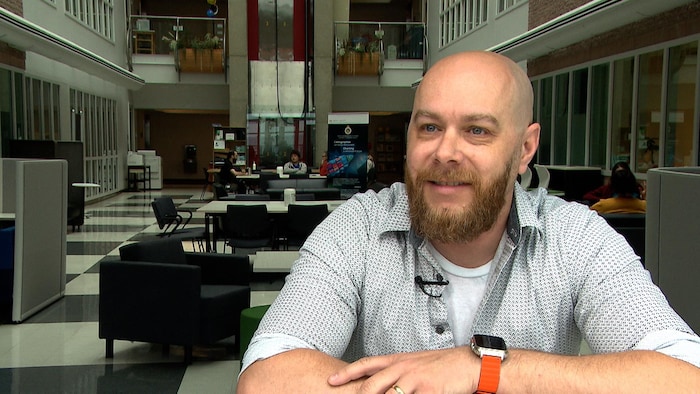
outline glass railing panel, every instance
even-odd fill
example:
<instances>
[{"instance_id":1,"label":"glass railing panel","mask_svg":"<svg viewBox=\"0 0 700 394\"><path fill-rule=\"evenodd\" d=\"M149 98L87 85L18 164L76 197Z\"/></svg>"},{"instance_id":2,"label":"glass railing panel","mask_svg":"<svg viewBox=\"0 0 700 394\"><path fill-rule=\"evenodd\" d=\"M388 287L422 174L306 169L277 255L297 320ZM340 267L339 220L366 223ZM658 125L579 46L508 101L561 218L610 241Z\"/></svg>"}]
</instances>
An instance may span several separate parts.
<instances>
[{"instance_id":1,"label":"glass railing panel","mask_svg":"<svg viewBox=\"0 0 700 394\"><path fill-rule=\"evenodd\" d=\"M425 39L424 35L425 29L423 23L407 22L335 22L335 41L336 75L381 75L383 71L383 64L385 60L392 60L423 59Z\"/></svg>"},{"instance_id":2,"label":"glass railing panel","mask_svg":"<svg viewBox=\"0 0 700 394\"><path fill-rule=\"evenodd\" d=\"M206 18L133 15L131 19L131 53L137 55L141 54L156 55L174 55L176 67L182 72L221 72L225 69L226 33L226 20L222 18Z\"/></svg>"}]
</instances>

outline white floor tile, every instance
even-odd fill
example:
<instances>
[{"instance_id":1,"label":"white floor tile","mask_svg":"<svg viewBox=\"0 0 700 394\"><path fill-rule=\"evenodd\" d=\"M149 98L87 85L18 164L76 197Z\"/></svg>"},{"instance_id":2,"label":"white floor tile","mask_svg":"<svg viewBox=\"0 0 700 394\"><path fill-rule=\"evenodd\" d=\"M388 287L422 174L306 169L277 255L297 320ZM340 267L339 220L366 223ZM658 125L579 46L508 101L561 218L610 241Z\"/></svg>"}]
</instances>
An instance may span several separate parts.
<instances>
[{"instance_id":1,"label":"white floor tile","mask_svg":"<svg viewBox=\"0 0 700 394\"><path fill-rule=\"evenodd\" d=\"M66 274L80 274L91 268L93 266L100 260L104 257L101 255L66 255Z\"/></svg>"},{"instance_id":2,"label":"white floor tile","mask_svg":"<svg viewBox=\"0 0 700 394\"><path fill-rule=\"evenodd\" d=\"M240 370L240 361L236 360L228 360L226 361L196 362L187 368L185 375L178 391L178 394L196 394L203 393L222 394L235 393L236 389L237 376Z\"/></svg>"},{"instance_id":3,"label":"white floor tile","mask_svg":"<svg viewBox=\"0 0 700 394\"><path fill-rule=\"evenodd\" d=\"M99 274L87 273L83 273L66 284L65 295L99 295Z\"/></svg>"}]
</instances>

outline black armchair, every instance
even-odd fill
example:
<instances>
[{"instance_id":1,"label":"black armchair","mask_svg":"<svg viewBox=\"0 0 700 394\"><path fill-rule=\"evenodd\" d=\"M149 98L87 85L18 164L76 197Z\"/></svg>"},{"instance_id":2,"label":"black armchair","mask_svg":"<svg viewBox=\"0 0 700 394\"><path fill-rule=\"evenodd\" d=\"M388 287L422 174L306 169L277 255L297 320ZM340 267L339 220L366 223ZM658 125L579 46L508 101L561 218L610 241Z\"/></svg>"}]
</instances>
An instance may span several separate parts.
<instances>
[{"instance_id":1,"label":"black armchair","mask_svg":"<svg viewBox=\"0 0 700 394\"><path fill-rule=\"evenodd\" d=\"M183 345L185 350L185 363L191 363L193 345L213 344L222 339L235 335L237 342L240 338L240 312L250 306L250 280L252 269L247 257L202 253L185 253L180 242L172 238L131 244L120 248L121 261L104 261L100 265L99 337L106 340L106 357L112 358L114 339L158 343L165 345Z\"/></svg>"}]
</instances>

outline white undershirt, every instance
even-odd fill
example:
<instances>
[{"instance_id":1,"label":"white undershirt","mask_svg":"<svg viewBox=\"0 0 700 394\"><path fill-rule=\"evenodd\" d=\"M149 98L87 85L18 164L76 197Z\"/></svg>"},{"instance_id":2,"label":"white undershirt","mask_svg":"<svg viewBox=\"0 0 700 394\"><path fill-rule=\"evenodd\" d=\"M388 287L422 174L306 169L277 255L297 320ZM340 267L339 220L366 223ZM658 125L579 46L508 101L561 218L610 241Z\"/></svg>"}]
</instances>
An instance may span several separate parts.
<instances>
[{"instance_id":1,"label":"white undershirt","mask_svg":"<svg viewBox=\"0 0 700 394\"><path fill-rule=\"evenodd\" d=\"M469 343L471 329L476 312L484 296L490 271L494 261L498 261L506 239L504 232L493 259L478 268L466 268L456 265L445 258L428 242L427 246L429 251L445 272L446 278L449 282L442 295L447 307L448 322L452 330L456 346L462 346Z\"/></svg>"}]
</instances>

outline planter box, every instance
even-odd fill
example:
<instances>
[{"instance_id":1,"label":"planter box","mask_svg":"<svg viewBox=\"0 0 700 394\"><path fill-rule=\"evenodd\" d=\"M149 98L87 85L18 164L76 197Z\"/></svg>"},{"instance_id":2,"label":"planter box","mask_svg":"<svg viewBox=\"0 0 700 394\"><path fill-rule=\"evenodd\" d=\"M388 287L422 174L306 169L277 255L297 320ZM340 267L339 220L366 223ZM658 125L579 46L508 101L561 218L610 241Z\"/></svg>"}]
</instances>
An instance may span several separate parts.
<instances>
[{"instance_id":1,"label":"planter box","mask_svg":"<svg viewBox=\"0 0 700 394\"><path fill-rule=\"evenodd\" d=\"M201 49L185 48L178 50L178 65L180 72L201 73L223 73L223 49Z\"/></svg>"},{"instance_id":2,"label":"planter box","mask_svg":"<svg viewBox=\"0 0 700 394\"><path fill-rule=\"evenodd\" d=\"M381 63L381 57L379 52L354 52L350 51L337 58L337 63L336 74L339 75L350 75L348 76L359 75L374 76L381 75L382 70Z\"/></svg>"}]
</instances>

